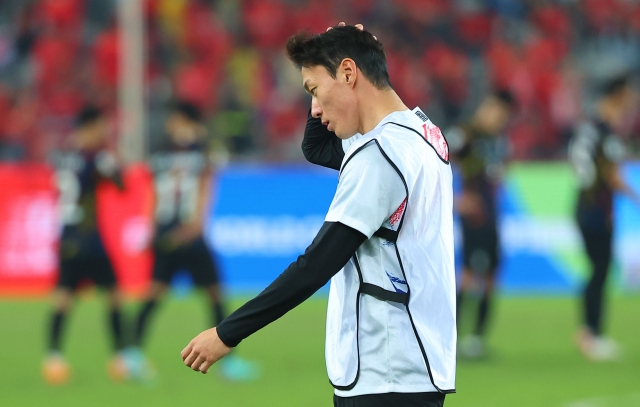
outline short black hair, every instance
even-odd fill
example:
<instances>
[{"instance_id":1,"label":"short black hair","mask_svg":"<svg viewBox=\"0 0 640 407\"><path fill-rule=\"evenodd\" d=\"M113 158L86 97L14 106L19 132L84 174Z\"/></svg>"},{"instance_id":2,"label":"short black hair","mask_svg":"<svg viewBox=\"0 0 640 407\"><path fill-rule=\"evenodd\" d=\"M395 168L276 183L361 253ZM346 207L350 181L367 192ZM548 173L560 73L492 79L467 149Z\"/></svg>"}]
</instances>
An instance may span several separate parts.
<instances>
[{"instance_id":1,"label":"short black hair","mask_svg":"<svg viewBox=\"0 0 640 407\"><path fill-rule=\"evenodd\" d=\"M616 94L625 88L630 85L630 78L628 74L622 74L617 76L610 79L603 84L601 88L601 96L606 97L611 96Z\"/></svg>"},{"instance_id":2,"label":"short black hair","mask_svg":"<svg viewBox=\"0 0 640 407\"><path fill-rule=\"evenodd\" d=\"M377 89L386 90L392 88L387 69L386 55L381 43L377 41L371 33L359 29L353 26L337 26L324 33L315 35L305 32L296 34L289 38L286 47L287 55L297 68L319 66L325 67L330 75L336 79L338 65L346 58L353 59L364 75Z\"/></svg>"},{"instance_id":3,"label":"short black hair","mask_svg":"<svg viewBox=\"0 0 640 407\"><path fill-rule=\"evenodd\" d=\"M188 119L197 123L201 122L202 118L200 110L196 105L190 102L184 101L177 101L172 105L171 111L182 115Z\"/></svg>"},{"instance_id":4,"label":"short black hair","mask_svg":"<svg viewBox=\"0 0 640 407\"><path fill-rule=\"evenodd\" d=\"M94 106L86 106L77 114L75 122L77 127L83 127L94 123L103 117L101 110Z\"/></svg>"},{"instance_id":5,"label":"short black hair","mask_svg":"<svg viewBox=\"0 0 640 407\"><path fill-rule=\"evenodd\" d=\"M512 110L516 108L516 101L512 93L509 91L505 89L501 89L494 92L494 97L495 97L508 108Z\"/></svg>"}]
</instances>

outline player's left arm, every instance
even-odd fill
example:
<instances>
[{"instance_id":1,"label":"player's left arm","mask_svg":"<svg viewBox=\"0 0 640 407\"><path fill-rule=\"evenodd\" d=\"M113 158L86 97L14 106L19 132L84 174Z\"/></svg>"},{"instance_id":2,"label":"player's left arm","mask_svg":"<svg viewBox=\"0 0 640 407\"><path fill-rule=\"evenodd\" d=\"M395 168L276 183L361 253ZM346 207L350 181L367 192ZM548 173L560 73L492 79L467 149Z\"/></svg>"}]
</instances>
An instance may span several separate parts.
<instances>
[{"instance_id":1,"label":"player's left arm","mask_svg":"<svg viewBox=\"0 0 640 407\"><path fill-rule=\"evenodd\" d=\"M370 146L359 153L343 171L338 187L325 222L315 239L302 256L294 262L265 290L233 313L215 328L203 332L191 341L183 351L181 355L185 364L194 370L206 373L211 365L228 353L244 339L296 307L328 282L330 278L340 271L366 239L370 238L405 198L404 187L398 175L374 147Z\"/></svg>"},{"instance_id":2,"label":"player's left arm","mask_svg":"<svg viewBox=\"0 0 640 407\"><path fill-rule=\"evenodd\" d=\"M184 364L196 371L206 373L209 367L227 354L244 339L282 316L306 300L329 281L331 277L340 271L367 237L354 229L337 222L325 222L315 239L305 252L262 292L233 313L216 327L205 331L194 338L181 353Z\"/></svg>"}]
</instances>

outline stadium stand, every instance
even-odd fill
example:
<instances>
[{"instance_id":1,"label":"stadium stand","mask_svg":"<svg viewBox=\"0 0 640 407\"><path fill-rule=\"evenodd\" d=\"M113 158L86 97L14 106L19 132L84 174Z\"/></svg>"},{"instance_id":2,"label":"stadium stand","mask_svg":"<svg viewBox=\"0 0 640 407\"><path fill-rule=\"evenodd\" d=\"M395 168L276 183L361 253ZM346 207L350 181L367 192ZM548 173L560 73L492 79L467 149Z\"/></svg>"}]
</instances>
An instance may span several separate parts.
<instances>
[{"instance_id":1,"label":"stadium stand","mask_svg":"<svg viewBox=\"0 0 640 407\"><path fill-rule=\"evenodd\" d=\"M640 72L640 3L620 0L547 1L413 0L305 0L244 0L235 2L198 0L146 0L145 5L148 55L146 77L148 93L150 143L153 148L162 131L160 118L169 100L177 98L193 102L205 112L209 129L237 159L285 161L302 159L299 147L308 100L282 50L287 36L303 28L317 33L340 21L361 22L390 49L388 61L396 90L411 105L418 105L444 128L468 117L484 94L494 89L508 89L517 97L518 112L508 130L514 158L522 160L564 158L571 126L582 117L594 98L593 86L598 80L623 71ZM99 106L113 116L117 115L118 33L113 0L42 0L0 3L0 132L0 160L39 161L71 131L74 114L87 102ZM629 134L640 127L639 123L629 123Z\"/></svg>"}]
</instances>

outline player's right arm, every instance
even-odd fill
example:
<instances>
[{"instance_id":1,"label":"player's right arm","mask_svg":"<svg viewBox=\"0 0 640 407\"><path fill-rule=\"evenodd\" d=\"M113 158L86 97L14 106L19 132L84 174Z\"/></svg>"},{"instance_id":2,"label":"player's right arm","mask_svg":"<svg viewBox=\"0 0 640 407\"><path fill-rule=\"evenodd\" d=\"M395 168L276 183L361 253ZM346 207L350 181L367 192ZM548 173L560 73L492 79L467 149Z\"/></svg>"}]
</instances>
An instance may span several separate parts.
<instances>
[{"instance_id":1,"label":"player's right arm","mask_svg":"<svg viewBox=\"0 0 640 407\"><path fill-rule=\"evenodd\" d=\"M326 126L322 124L320 118L314 118L309 110L309 112L302 143L302 150L305 157L309 162L332 169L339 170L341 166L345 153L343 147L342 140L336 136L334 132L329 131Z\"/></svg>"}]
</instances>

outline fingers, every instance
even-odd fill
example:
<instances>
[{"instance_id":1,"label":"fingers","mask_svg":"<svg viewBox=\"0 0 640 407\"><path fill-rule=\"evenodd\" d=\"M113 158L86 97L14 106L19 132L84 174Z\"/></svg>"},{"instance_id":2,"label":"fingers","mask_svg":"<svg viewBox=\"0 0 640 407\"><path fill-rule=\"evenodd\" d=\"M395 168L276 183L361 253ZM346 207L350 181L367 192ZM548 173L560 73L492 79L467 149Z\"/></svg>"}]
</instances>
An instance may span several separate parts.
<instances>
[{"instance_id":1,"label":"fingers","mask_svg":"<svg viewBox=\"0 0 640 407\"><path fill-rule=\"evenodd\" d=\"M364 31L364 27L363 24L357 23L359 24L355 24L355 28L360 29L358 30ZM341 22L337 24L339 27L346 26L346 24L345 22ZM326 31L330 31L333 27L328 27ZM374 35L373 34L373 38L377 41L377 37Z\"/></svg>"},{"instance_id":2,"label":"fingers","mask_svg":"<svg viewBox=\"0 0 640 407\"><path fill-rule=\"evenodd\" d=\"M342 22L338 23L338 26L346 26L346 23L345 22ZM328 27L326 31L328 31L332 29L334 27Z\"/></svg>"},{"instance_id":3,"label":"fingers","mask_svg":"<svg viewBox=\"0 0 640 407\"><path fill-rule=\"evenodd\" d=\"M212 364L209 360L205 360L200 366L199 369L201 373L206 374L213 363Z\"/></svg>"},{"instance_id":4,"label":"fingers","mask_svg":"<svg viewBox=\"0 0 640 407\"><path fill-rule=\"evenodd\" d=\"M181 356L183 360L184 361L191 352L192 350L192 345L190 342L181 352Z\"/></svg>"},{"instance_id":5,"label":"fingers","mask_svg":"<svg viewBox=\"0 0 640 407\"><path fill-rule=\"evenodd\" d=\"M185 365L195 371L199 371L205 375L213 364L208 358L202 355L198 355L194 350L187 355L183 355L183 358Z\"/></svg>"},{"instance_id":6,"label":"fingers","mask_svg":"<svg viewBox=\"0 0 640 407\"><path fill-rule=\"evenodd\" d=\"M199 355L194 351L192 351L184 360L185 365L189 367L192 367L193 363L195 362Z\"/></svg>"},{"instance_id":7,"label":"fingers","mask_svg":"<svg viewBox=\"0 0 640 407\"><path fill-rule=\"evenodd\" d=\"M194 361L189 367L193 370L196 371L200 371L200 368L203 363L205 363L206 359L204 356L200 355Z\"/></svg>"}]
</instances>

